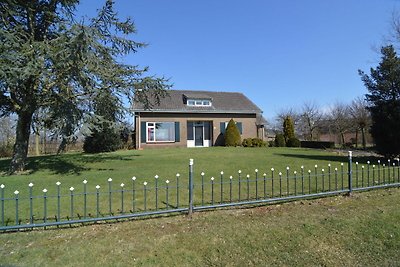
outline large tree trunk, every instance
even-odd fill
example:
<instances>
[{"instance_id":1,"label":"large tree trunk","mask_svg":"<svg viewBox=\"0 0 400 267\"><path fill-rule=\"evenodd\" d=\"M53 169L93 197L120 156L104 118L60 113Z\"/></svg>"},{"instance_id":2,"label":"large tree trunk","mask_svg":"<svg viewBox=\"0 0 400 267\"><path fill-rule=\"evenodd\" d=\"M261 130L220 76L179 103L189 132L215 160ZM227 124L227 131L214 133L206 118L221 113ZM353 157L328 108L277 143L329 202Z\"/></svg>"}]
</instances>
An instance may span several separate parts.
<instances>
[{"instance_id":1,"label":"large tree trunk","mask_svg":"<svg viewBox=\"0 0 400 267\"><path fill-rule=\"evenodd\" d=\"M18 172L19 171L23 171L25 167L27 157L30 133L30 129L32 120L33 112L27 111L22 111L18 113L18 118L16 130L16 140L14 146L13 155L10 166L10 173Z\"/></svg>"}]
</instances>

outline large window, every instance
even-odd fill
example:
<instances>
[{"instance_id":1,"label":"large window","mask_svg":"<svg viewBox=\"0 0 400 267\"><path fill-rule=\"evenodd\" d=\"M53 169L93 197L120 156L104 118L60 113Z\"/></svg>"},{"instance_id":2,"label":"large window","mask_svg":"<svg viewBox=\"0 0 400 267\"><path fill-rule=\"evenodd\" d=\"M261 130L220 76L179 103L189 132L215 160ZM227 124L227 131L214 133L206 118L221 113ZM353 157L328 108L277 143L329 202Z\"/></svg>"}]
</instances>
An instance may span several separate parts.
<instances>
[{"instance_id":1,"label":"large window","mask_svg":"<svg viewBox=\"0 0 400 267\"><path fill-rule=\"evenodd\" d=\"M226 129L229 122L221 122L220 129L222 134L224 134ZM236 122L235 120L235 123L238 129L240 134L242 135L243 133L243 127L242 122Z\"/></svg>"},{"instance_id":2,"label":"large window","mask_svg":"<svg viewBox=\"0 0 400 267\"><path fill-rule=\"evenodd\" d=\"M147 122L146 128L147 132L147 142L174 142L175 140L175 126L174 122Z\"/></svg>"}]
</instances>

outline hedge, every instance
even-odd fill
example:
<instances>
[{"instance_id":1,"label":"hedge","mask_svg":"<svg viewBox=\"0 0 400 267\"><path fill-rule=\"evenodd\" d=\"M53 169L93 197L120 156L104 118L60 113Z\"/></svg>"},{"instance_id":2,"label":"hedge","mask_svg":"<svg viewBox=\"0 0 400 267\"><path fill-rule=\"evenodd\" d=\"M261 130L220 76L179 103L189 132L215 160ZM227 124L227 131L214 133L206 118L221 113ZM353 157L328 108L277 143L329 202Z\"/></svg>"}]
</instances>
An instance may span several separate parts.
<instances>
[{"instance_id":1,"label":"hedge","mask_svg":"<svg viewBox=\"0 0 400 267\"><path fill-rule=\"evenodd\" d=\"M301 141L301 147L306 148L317 148L322 149L333 148L335 147L335 143L334 142L322 141Z\"/></svg>"}]
</instances>

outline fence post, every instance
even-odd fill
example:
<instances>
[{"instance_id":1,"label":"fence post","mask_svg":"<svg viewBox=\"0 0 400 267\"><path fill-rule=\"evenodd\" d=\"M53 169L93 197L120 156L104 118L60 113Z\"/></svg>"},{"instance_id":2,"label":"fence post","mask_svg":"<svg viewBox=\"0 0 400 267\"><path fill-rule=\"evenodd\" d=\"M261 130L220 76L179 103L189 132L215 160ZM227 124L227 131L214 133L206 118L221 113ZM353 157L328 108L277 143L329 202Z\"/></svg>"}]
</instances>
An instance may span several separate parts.
<instances>
[{"instance_id":1,"label":"fence post","mask_svg":"<svg viewBox=\"0 0 400 267\"><path fill-rule=\"evenodd\" d=\"M4 223L4 200L5 202L4 195L4 191L5 185L3 184L0 185L1 193L1 226L5 226Z\"/></svg>"},{"instance_id":2,"label":"fence post","mask_svg":"<svg viewBox=\"0 0 400 267\"><path fill-rule=\"evenodd\" d=\"M33 183L29 183L29 192L30 206L29 204L30 208L30 220L29 218L30 224L33 224L33 197L32 188L34 185Z\"/></svg>"},{"instance_id":3,"label":"fence post","mask_svg":"<svg viewBox=\"0 0 400 267\"><path fill-rule=\"evenodd\" d=\"M352 192L352 151L348 151L348 184L349 190L348 195L350 196Z\"/></svg>"},{"instance_id":4,"label":"fence post","mask_svg":"<svg viewBox=\"0 0 400 267\"><path fill-rule=\"evenodd\" d=\"M18 203L19 199L19 191L17 190L14 192L15 196L15 208L16 206L15 219L16 223L14 224L19 225L19 207Z\"/></svg>"},{"instance_id":5,"label":"fence post","mask_svg":"<svg viewBox=\"0 0 400 267\"><path fill-rule=\"evenodd\" d=\"M191 216L193 212L193 159L190 159L189 164L189 206L188 215Z\"/></svg>"}]
</instances>

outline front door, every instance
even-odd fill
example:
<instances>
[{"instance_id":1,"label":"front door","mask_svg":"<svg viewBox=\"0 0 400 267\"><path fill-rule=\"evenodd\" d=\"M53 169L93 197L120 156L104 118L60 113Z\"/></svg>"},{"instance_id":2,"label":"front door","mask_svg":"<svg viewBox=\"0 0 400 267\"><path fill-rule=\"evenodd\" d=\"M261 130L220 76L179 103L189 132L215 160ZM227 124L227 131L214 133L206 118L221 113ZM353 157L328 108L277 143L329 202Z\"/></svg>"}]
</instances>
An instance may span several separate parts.
<instances>
[{"instance_id":1,"label":"front door","mask_svg":"<svg viewBox=\"0 0 400 267\"><path fill-rule=\"evenodd\" d=\"M204 145L203 132L203 127L204 129L203 125L196 125L194 126L195 138L195 146L202 146Z\"/></svg>"}]
</instances>

